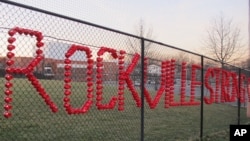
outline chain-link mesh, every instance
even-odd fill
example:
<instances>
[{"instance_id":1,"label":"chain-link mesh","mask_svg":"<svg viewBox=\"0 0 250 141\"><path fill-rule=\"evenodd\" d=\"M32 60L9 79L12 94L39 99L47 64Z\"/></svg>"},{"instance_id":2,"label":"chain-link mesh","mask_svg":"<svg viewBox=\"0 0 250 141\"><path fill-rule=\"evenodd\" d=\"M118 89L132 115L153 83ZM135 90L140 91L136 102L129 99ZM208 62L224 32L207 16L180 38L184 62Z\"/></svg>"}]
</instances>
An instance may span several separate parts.
<instances>
[{"instance_id":1,"label":"chain-link mesh","mask_svg":"<svg viewBox=\"0 0 250 141\"><path fill-rule=\"evenodd\" d=\"M3 111L4 115L0 117L0 140L130 140L194 140L200 137L202 130L203 136L214 135L225 131L227 135L230 124L245 123L250 122L245 117L245 103L247 99L239 105L238 101L232 102L213 101L213 104L205 104L201 110L202 82L202 75L206 74L209 68L221 68L221 64L209 59L202 59L202 55L196 55L165 45L149 40L145 40L84 23L66 19L4 3L0 3L0 67L1 74L0 83L1 97L0 104L4 107ZM223 84L217 84L216 73L206 80L217 94L223 91L217 87ZM248 78L249 72L245 70L239 73L241 69L223 64L222 69L238 74L242 73ZM206 87L203 92L204 96L208 98L212 93ZM143 49L144 57L141 62L141 46L142 40L144 44ZM144 97L144 106L141 100L142 92ZM142 80L145 88L141 90ZM218 80L222 79L222 75L218 75ZM244 79L244 86L248 80Z\"/></svg>"},{"instance_id":2,"label":"chain-link mesh","mask_svg":"<svg viewBox=\"0 0 250 141\"><path fill-rule=\"evenodd\" d=\"M98 52L102 46L115 49L118 51L122 49L126 51L127 41L130 37L71 21L6 4L1 3L0 7L1 15L1 59L2 69L6 68L7 55L8 32L11 28L18 27L25 29L30 29L41 32L44 36L43 41L44 45L41 49L44 57L34 69L34 73L39 82L51 99L58 107L58 113L51 112L50 108L39 94L37 89L31 83L25 75L16 73L12 76L15 78L11 80L13 92L11 96L13 100L11 110L12 116L9 120L1 116L1 133L0 140L95 140L139 140L140 136L140 108L137 108L132 96L127 91L124 99L125 111L119 112L117 106L118 102L113 109L103 110L98 110L96 106L96 97L93 98L93 102L91 107L87 113L70 115L65 110L64 104L65 70L65 55L72 44L88 47L91 51L91 59L96 60ZM88 87L87 79L88 71L92 71L90 75L93 83L97 83L97 65L92 63L92 70L88 70L89 65L87 65L89 56L83 51L78 50L70 57L71 63L70 77L71 81L71 88L70 103L73 108L81 107L87 100ZM118 95L118 78L119 76L118 59L114 59L108 52L103 55L103 66L98 68L102 71L102 88L102 103L106 104L113 97ZM15 34L16 42L12 43L16 48L12 51L16 56L12 59L15 63L10 67L17 68L22 68L27 67L32 60L37 56L36 38L26 35ZM4 94L6 89L4 85L6 81L2 76L1 81L1 93ZM92 95L95 95L97 85L92 85ZM1 95L1 105L4 105L4 95Z\"/></svg>"}]
</instances>

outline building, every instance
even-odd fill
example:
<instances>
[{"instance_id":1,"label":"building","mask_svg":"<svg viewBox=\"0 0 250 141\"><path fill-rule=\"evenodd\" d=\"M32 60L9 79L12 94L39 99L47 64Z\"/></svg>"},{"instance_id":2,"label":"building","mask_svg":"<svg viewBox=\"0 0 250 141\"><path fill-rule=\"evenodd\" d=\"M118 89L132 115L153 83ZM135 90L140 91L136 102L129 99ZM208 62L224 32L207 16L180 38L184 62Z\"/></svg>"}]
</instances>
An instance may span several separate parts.
<instances>
[{"instance_id":1,"label":"building","mask_svg":"<svg viewBox=\"0 0 250 141\"><path fill-rule=\"evenodd\" d=\"M151 64L150 66L149 64L147 71L148 69L148 74L157 75L157 76L161 75L161 67L157 65L153 64Z\"/></svg>"},{"instance_id":2,"label":"building","mask_svg":"<svg viewBox=\"0 0 250 141\"><path fill-rule=\"evenodd\" d=\"M39 75L40 76L44 76L44 78L48 78L52 79L63 80L64 78L64 68L65 64L64 63L64 59L62 60L63 59L44 58L35 68L34 73ZM84 81L86 80L87 66L88 65L86 61L78 61L72 60L71 65L72 69L71 70L72 76L71 74L71 79L74 81ZM118 71L119 73L117 62L103 62L103 81L116 81L118 77ZM15 63L11 66L13 67L18 68L25 68L33 59L33 57L15 57L12 59ZM6 65L6 57L0 57L0 64L1 76L4 76ZM96 70L96 66L94 61L93 72L93 78L95 79Z\"/></svg>"},{"instance_id":3,"label":"building","mask_svg":"<svg viewBox=\"0 0 250 141\"><path fill-rule=\"evenodd\" d=\"M71 45L71 44L61 42L51 41L47 43L46 43L43 49L43 53L46 59L47 58L58 60L63 60L65 59L65 55L66 53L69 49ZM84 52L80 52L78 51L74 53L75 54L71 56L70 59L76 61L85 61L87 60L86 55Z\"/></svg>"}]
</instances>

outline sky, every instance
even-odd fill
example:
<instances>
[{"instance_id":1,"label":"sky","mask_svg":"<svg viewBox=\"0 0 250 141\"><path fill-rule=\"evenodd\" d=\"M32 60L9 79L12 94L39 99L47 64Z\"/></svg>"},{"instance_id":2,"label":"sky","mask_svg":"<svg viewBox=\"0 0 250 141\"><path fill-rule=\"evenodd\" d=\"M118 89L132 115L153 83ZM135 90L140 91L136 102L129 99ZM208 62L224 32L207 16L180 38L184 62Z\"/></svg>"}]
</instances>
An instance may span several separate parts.
<instances>
[{"instance_id":1,"label":"sky","mask_svg":"<svg viewBox=\"0 0 250 141\"><path fill-rule=\"evenodd\" d=\"M129 33L135 34L135 28L142 19L147 29L151 28L153 31L153 40L154 40L195 52L201 53L203 46L202 42L206 37L206 31L211 24L211 20L223 14L225 18L232 19L233 23L241 29L242 42L247 46L248 44L248 0L69 0L18 0L10 0L12 1L28 5L57 13L93 23Z\"/></svg>"}]
</instances>

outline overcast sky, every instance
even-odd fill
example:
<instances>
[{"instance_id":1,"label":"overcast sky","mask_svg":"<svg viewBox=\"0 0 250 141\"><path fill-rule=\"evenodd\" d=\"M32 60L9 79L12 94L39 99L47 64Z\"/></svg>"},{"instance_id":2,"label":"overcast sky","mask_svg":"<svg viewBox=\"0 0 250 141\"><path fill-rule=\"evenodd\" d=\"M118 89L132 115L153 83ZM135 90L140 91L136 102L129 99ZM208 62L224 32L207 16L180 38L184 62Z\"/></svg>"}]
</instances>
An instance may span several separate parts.
<instances>
[{"instance_id":1,"label":"overcast sky","mask_svg":"<svg viewBox=\"0 0 250 141\"><path fill-rule=\"evenodd\" d=\"M161 42L197 52L202 46L202 40L207 37L205 31L206 31L212 19L218 17L222 12L226 19L227 18L233 20L234 24L238 25L241 29L241 34L244 39L243 41L247 46L248 32L248 0L11 0L13 1L29 5L72 17L108 27L126 32L133 33L135 32L135 28L138 23L142 19L147 27L153 29L154 39Z\"/></svg>"}]
</instances>

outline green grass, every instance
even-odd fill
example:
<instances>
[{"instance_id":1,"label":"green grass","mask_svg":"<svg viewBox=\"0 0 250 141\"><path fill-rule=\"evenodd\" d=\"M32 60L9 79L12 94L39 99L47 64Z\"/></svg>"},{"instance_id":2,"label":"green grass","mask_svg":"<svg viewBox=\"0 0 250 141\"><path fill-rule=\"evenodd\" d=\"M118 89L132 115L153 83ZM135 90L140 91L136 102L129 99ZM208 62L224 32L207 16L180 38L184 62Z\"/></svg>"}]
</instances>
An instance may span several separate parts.
<instances>
[{"instance_id":1,"label":"green grass","mask_svg":"<svg viewBox=\"0 0 250 141\"><path fill-rule=\"evenodd\" d=\"M115 141L126 140L130 141L135 140L140 140L140 115L141 109L137 108L130 92L126 88L125 99L125 110L121 112L117 110L117 105L114 110L98 110L94 104L87 114L73 115L68 115L63 107L63 82L54 80L40 80L40 81L53 100L59 107L59 112L54 114L50 110L43 100L28 81L25 79L14 79L13 110L12 109L13 117L9 119L6 119L2 116L0 116L0 141L17 140L25 141L32 140L47 140L71 141L75 140L92 141L103 140ZM158 106L154 109L150 109L145 101L145 141L158 140L156 141L183 140L198 140L200 133L200 106L182 107L170 107L168 110L163 107L164 100L163 96ZM224 137L213 138L213 140L228 140L229 134L228 136L229 124L237 124L237 107L233 107L225 104L214 104L212 105L204 105L204 139L211 138L217 135L221 135ZM73 93L71 96L72 104L76 107L80 107L86 99L86 88L85 83L75 82L71 84ZM104 101L106 101L112 96L117 94L117 87L111 86L105 86L104 91ZM0 84L1 96L0 105L4 106L4 79L0 79L1 85ZM245 123L250 122L245 116L245 109L241 109L241 123Z\"/></svg>"}]
</instances>

